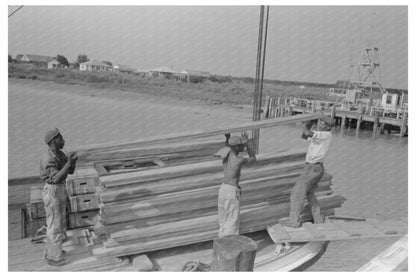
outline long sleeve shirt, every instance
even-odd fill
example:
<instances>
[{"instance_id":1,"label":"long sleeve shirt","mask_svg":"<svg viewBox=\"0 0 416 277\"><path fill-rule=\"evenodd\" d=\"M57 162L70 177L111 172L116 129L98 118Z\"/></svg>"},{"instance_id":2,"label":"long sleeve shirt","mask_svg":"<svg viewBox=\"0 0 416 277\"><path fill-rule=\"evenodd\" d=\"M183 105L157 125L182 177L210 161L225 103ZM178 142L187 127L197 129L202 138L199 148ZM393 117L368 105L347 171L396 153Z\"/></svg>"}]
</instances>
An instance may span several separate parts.
<instances>
[{"instance_id":1,"label":"long sleeve shirt","mask_svg":"<svg viewBox=\"0 0 416 277\"><path fill-rule=\"evenodd\" d=\"M40 164L40 178L44 181L49 184L60 184L63 183L56 180L56 175L64 166L68 159L64 152L58 150L56 154L49 150L45 153L41 159ZM75 169L75 166L71 166L68 171L69 175L73 173ZM64 179L66 179L66 175L65 177Z\"/></svg>"}]
</instances>

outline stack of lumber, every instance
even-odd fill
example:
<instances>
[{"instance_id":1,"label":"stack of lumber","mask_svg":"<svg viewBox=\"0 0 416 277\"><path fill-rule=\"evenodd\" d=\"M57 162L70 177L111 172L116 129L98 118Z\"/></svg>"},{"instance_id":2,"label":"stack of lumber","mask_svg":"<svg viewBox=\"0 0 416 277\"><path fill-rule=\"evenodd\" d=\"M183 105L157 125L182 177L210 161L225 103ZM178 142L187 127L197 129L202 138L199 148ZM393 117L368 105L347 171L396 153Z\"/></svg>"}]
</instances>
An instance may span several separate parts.
<instances>
[{"instance_id":1,"label":"stack of lumber","mask_svg":"<svg viewBox=\"0 0 416 277\"><path fill-rule=\"evenodd\" d=\"M97 189L97 198L99 202L99 221L94 230L100 238L104 233L107 238L102 247L94 248L93 253L99 258L123 256L210 240L217 237L218 227L217 208L218 190L223 178L223 170L221 161L212 157L224 144L223 134L270 127L320 118L323 114L309 114L263 121L251 122L210 130L200 130L177 134L142 139L132 142L108 144L84 147L78 151L80 165L95 168L99 178L99 185ZM304 166L305 151L292 150L273 154L258 156L257 162L243 170L240 184L242 188L240 229L242 234L264 229L276 223L280 218L287 217L289 212L289 193ZM324 215L334 215L334 208L341 206L345 198L331 194L332 176L326 174L320 183L318 193ZM302 216L303 220L311 219L311 213L306 209ZM205 138L217 136L216 142Z\"/></svg>"},{"instance_id":2,"label":"stack of lumber","mask_svg":"<svg viewBox=\"0 0 416 277\"><path fill-rule=\"evenodd\" d=\"M140 253L214 239L217 235L218 230L217 205L219 187L223 178L223 171L221 162L217 160L168 167L143 171L104 176L100 178L101 187L100 198L102 202L101 213L101 226L96 232L105 232L109 240L105 242L103 247L94 249L93 254L99 257L118 256ZM269 226L275 224L280 219L288 216L290 191L304 167L304 159L306 152L302 151L286 151L278 154L258 156L257 162L243 170L240 185L242 189L240 230L242 234L265 229ZM334 215L334 208L340 207L344 201L343 197L333 195L331 188L332 175L326 174L321 181L317 192L322 211L326 215ZM303 220L311 220L311 215L307 207L302 215Z\"/></svg>"}]
</instances>

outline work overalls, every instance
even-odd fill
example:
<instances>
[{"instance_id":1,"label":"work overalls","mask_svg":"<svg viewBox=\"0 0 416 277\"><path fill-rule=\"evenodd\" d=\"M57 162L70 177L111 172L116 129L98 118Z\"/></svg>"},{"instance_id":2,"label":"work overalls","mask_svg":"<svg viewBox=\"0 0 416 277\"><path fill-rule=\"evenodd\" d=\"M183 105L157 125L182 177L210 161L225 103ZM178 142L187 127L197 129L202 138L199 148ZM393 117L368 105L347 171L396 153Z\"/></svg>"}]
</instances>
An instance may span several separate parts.
<instances>
[{"instance_id":1,"label":"work overalls","mask_svg":"<svg viewBox=\"0 0 416 277\"><path fill-rule=\"evenodd\" d=\"M65 233L66 225L66 192L65 181L61 184L50 184L46 183L43 189L42 196L46 214L47 233L46 254L46 258L51 260L58 261L63 260L63 254L62 243L66 237Z\"/></svg>"}]
</instances>

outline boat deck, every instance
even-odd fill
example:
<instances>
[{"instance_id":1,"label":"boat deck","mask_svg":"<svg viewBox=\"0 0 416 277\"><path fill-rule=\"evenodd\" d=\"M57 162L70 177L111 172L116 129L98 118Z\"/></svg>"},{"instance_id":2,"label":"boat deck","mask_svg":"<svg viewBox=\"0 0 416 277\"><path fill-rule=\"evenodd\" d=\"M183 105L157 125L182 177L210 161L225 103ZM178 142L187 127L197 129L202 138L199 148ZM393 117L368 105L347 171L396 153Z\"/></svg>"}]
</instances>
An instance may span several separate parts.
<instances>
[{"instance_id":1,"label":"boat deck","mask_svg":"<svg viewBox=\"0 0 416 277\"><path fill-rule=\"evenodd\" d=\"M64 247L68 264L60 267L49 266L44 259L44 243L32 244L30 238L9 241L8 252L9 250L9 271L138 271L129 263L123 262L116 258L99 258L92 256L92 246L85 246L84 238L80 236L80 232L72 232L68 231L68 240L64 243ZM294 244L292 248L283 254L277 255L274 253L275 245L267 233L267 231L261 231L247 235L258 243L254 271L275 271L279 270L284 271L299 269L311 262L320 257L326 249L327 242L315 242ZM198 261L202 263L210 265L212 256L212 241L205 242L147 253L154 266L154 270L161 271L182 271L183 266L190 261Z\"/></svg>"}]
</instances>

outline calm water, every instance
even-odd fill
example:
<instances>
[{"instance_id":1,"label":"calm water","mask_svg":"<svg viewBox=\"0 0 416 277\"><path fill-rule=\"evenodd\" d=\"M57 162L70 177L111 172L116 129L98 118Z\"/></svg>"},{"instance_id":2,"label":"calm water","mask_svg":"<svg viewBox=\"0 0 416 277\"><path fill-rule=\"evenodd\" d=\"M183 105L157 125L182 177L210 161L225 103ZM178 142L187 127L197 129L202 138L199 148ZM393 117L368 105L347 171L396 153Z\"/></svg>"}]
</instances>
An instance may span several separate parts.
<instances>
[{"instance_id":1,"label":"calm water","mask_svg":"<svg viewBox=\"0 0 416 277\"><path fill-rule=\"evenodd\" d=\"M336 210L336 215L342 215L359 217L384 219L400 219L407 222L408 210L408 138L401 138L395 135L380 135L373 137L370 131L361 131L356 137L355 130L341 130L338 128L333 130L333 141L329 155L324 165L327 171L333 175L333 188L335 192L347 198L342 208ZM361 240L330 243L327 251L324 255L309 271L354 271L392 244L399 237L384 239L365 239ZM283 148L307 147L308 143L300 138L300 126L293 125L262 131L261 136L261 152Z\"/></svg>"},{"instance_id":2,"label":"calm water","mask_svg":"<svg viewBox=\"0 0 416 277\"><path fill-rule=\"evenodd\" d=\"M180 104L128 95L114 97L108 96L102 97L102 91L84 87L59 85L52 83L15 80L9 80L9 178L37 175L39 156L46 148L43 142L43 134L47 129L57 126L63 133L70 149L78 146L115 141L128 141L144 137L191 130L210 129L235 123L251 121L251 114L229 108L223 109L197 106L191 103ZM342 208L337 210L338 215L379 218L399 218L407 220L408 154L408 140L394 135L383 135L373 138L370 132L361 131L356 138L354 129L340 133L339 129L335 129L330 153L325 163L326 170L334 176L333 187L335 193L342 195L348 199ZM315 271L354 271L387 247L398 238L391 239L373 239L331 243L326 253L310 270ZM301 126L294 124L289 126L285 126L261 131L260 153L293 148L307 148L308 143L300 138Z\"/></svg>"}]
</instances>

